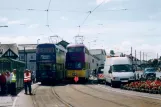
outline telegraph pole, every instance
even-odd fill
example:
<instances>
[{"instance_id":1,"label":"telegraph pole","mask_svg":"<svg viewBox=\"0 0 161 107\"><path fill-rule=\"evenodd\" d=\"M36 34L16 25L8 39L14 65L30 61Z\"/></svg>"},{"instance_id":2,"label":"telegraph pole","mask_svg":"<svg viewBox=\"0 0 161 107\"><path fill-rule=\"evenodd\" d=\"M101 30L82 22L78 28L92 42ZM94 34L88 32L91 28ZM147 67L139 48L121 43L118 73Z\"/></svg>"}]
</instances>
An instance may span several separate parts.
<instances>
[{"instance_id":1,"label":"telegraph pole","mask_svg":"<svg viewBox=\"0 0 161 107\"><path fill-rule=\"evenodd\" d=\"M140 52L140 66L141 64L141 50Z\"/></svg>"},{"instance_id":2,"label":"telegraph pole","mask_svg":"<svg viewBox=\"0 0 161 107\"><path fill-rule=\"evenodd\" d=\"M132 64L133 66L133 61L132 50L132 46L131 49L131 56Z\"/></svg>"},{"instance_id":3,"label":"telegraph pole","mask_svg":"<svg viewBox=\"0 0 161 107\"><path fill-rule=\"evenodd\" d=\"M24 48L24 59L26 70L27 68L27 56L25 48L25 45Z\"/></svg>"},{"instance_id":4,"label":"telegraph pole","mask_svg":"<svg viewBox=\"0 0 161 107\"><path fill-rule=\"evenodd\" d=\"M144 51L143 53L143 62L144 60Z\"/></svg>"},{"instance_id":5,"label":"telegraph pole","mask_svg":"<svg viewBox=\"0 0 161 107\"><path fill-rule=\"evenodd\" d=\"M135 52L135 64L137 64L136 52L136 49Z\"/></svg>"}]
</instances>

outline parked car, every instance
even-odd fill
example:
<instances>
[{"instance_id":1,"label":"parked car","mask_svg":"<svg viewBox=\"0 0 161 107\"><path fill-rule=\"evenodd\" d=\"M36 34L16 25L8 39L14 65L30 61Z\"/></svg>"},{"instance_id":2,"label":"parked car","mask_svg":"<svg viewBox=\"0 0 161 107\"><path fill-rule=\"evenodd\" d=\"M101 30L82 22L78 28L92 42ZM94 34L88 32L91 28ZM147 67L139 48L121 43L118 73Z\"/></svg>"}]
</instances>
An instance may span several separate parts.
<instances>
[{"instance_id":1,"label":"parked car","mask_svg":"<svg viewBox=\"0 0 161 107\"><path fill-rule=\"evenodd\" d=\"M158 71L154 68L150 67L151 68L145 68L143 74L142 73L142 78L146 79L155 78L156 76L156 71Z\"/></svg>"}]
</instances>

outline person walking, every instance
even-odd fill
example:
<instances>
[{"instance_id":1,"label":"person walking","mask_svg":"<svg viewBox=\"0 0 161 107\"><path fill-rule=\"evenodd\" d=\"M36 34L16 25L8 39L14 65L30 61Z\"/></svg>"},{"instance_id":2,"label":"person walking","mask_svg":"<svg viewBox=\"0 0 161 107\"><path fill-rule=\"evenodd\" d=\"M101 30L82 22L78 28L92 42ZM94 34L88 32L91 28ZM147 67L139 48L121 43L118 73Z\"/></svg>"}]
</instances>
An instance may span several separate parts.
<instances>
[{"instance_id":1,"label":"person walking","mask_svg":"<svg viewBox=\"0 0 161 107\"><path fill-rule=\"evenodd\" d=\"M32 95L31 90L32 92L31 85L32 80L31 77L31 73L27 68L24 73L24 82L25 92L26 96L28 93L27 92L29 87L29 94Z\"/></svg>"},{"instance_id":2,"label":"person walking","mask_svg":"<svg viewBox=\"0 0 161 107\"><path fill-rule=\"evenodd\" d=\"M15 68L11 74L11 78L10 91L11 95L16 95L17 94L16 85L16 70Z\"/></svg>"}]
</instances>

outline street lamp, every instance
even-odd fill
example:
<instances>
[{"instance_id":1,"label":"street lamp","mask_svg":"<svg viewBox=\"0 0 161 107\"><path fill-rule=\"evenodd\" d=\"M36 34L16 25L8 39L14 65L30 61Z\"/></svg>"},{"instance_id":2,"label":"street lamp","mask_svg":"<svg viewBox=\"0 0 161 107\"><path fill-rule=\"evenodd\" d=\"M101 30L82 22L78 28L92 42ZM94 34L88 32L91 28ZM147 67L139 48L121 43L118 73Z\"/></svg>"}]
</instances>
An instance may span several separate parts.
<instances>
[{"instance_id":1,"label":"street lamp","mask_svg":"<svg viewBox=\"0 0 161 107\"><path fill-rule=\"evenodd\" d=\"M37 44L39 44L40 39L37 39Z\"/></svg>"}]
</instances>

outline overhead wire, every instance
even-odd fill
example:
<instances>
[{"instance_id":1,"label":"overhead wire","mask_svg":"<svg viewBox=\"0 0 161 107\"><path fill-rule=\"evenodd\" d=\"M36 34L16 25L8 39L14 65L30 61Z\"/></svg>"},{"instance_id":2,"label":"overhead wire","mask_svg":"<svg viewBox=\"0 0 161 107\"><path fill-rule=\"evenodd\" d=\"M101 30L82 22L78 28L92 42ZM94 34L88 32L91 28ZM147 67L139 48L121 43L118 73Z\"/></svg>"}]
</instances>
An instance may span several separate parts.
<instances>
[{"instance_id":1,"label":"overhead wire","mask_svg":"<svg viewBox=\"0 0 161 107\"><path fill-rule=\"evenodd\" d=\"M53 33L53 31L50 27L49 22L49 16L48 18L49 14L49 10L51 2L51 0L49 0L49 2L47 10L46 9L47 15L47 23L46 21L47 25L45 26L47 26L49 30Z\"/></svg>"},{"instance_id":2,"label":"overhead wire","mask_svg":"<svg viewBox=\"0 0 161 107\"><path fill-rule=\"evenodd\" d=\"M81 28L84 24L90 15L99 7L106 1L104 0L102 1L104 2L102 2L91 11L88 11L89 14L87 15L83 21L79 26L79 30L78 35L80 34L80 30Z\"/></svg>"}]
</instances>

